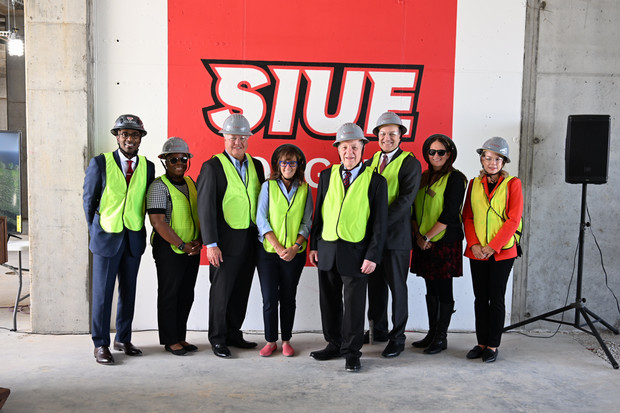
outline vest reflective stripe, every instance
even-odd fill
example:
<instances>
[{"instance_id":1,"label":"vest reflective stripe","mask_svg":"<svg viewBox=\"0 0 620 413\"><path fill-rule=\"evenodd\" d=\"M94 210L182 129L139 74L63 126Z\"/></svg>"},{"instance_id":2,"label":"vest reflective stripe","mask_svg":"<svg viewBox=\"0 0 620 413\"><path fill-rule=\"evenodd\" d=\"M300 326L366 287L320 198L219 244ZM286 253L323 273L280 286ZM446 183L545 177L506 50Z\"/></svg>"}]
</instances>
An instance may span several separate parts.
<instances>
[{"instance_id":1,"label":"vest reflective stripe","mask_svg":"<svg viewBox=\"0 0 620 413\"><path fill-rule=\"evenodd\" d=\"M269 196L268 219L274 234L282 246L289 248L295 244L303 217L307 200L308 188L308 184L304 182L299 185L290 204L287 198L283 193L276 180L269 180ZM275 253L275 249L265 237L263 244L265 251ZM305 250L307 241L303 241L299 253Z\"/></svg>"},{"instance_id":2,"label":"vest reflective stripe","mask_svg":"<svg viewBox=\"0 0 620 413\"><path fill-rule=\"evenodd\" d=\"M235 167L227 155L221 153L215 155L220 161L227 179L227 185L224 197L222 203L222 209L226 223L233 229L245 229L249 228L251 223L256 223L256 212L258 196L260 191L260 184L254 164L250 155L246 154L248 161L248 167L246 173L246 183L244 183Z\"/></svg>"},{"instance_id":3,"label":"vest reflective stripe","mask_svg":"<svg viewBox=\"0 0 620 413\"><path fill-rule=\"evenodd\" d=\"M350 185L345 195L345 191L340 171L340 165L333 165L331 171L330 182L321 211L323 220L322 238L327 241L335 241L339 239L350 242L359 242L363 240L366 234L366 228L370 212L368 192L373 171L371 168L365 168Z\"/></svg>"},{"instance_id":4,"label":"vest reflective stripe","mask_svg":"<svg viewBox=\"0 0 620 413\"><path fill-rule=\"evenodd\" d=\"M181 239L184 243L188 243L198 238L199 228L199 220L197 210L197 191L194 183L191 178L185 176L184 179L187 185L189 195L189 199L175 186L170 182L165 174L159 178L168 188L172 203L172 210L170 226ZM183 250L179 250L177 246L171 245L172 250L178 254L183 254Z\"/></svg>"},{"instance_id":5,"label":"vest reflective stripe","mask_svg":"<svg viewBox=\"0 0 620 413\"><path fill-rule=\"evenodd\" d=\"M508 182L515 177L511 176L506 178L495 188L490 202L485 192L484 187L480 178L476 177L473 182L471 193L471 205L473 214L474 226L476 234L481 246L486 246L496 235L501 227L508 218L506 214L506 209L508 198ZM515 242L520 240L520 236L515 235L510 240L502 249L508 249L512 248ZM517 231L521 232L522 220Z\"/></svg>"},{"instance_id":6,"label":"vest reflective stripe","mask_svg":"<svg viewBox=\"0 0 620 413\"><path fill-rule=\"evenodd\" d=\"M119 233L123 231L123 226L134 232L143 229L145 213L145 196L147 188L147 159L143 156L138 156L139 160L128 187L124 174L114 159L112 152L104 154L106 164L106 184L99 204L100 226L107 233Z\"/></svg>"},{"instance_id":7,"label":"vest reflective stripe","mask_svg":"<svg viewBox=\"0 0 620 413\"><path fill-rule=\"evenodd\" d=\"M430 192L428 185L420 189L417 194L414 202L417 222L420 234L425 234L434 226L441 214L444 208L444 195L450 173L444 175L438 180L430 186ZM445 229L431 239L433 243L443 238L445 234Z\"/></svg>"},{"instance_id":8,"label":"vest reflective stripe","mask_svg":"<svg viewBox=\"0 0 620 413\"><path fill-rule=\"evenodd\" d=\"M388 188L388 205L391 205L394 200L399 196L399 183L398 176L403 163L407 156L411 156L415 158L411 152L404 151L389 162L382 173L379 172L379 165L381 161L382 152L378 152L374 154L370 168L374 171L381 174L387 180Z\"/></svg>"}]
</instances>

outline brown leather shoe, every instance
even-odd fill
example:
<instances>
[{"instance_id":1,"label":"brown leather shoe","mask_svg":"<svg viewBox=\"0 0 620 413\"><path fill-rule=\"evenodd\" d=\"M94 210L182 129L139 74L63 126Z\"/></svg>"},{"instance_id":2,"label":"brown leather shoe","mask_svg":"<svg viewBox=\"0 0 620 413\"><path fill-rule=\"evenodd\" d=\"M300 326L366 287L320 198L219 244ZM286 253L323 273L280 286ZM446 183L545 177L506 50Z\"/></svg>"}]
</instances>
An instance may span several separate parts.
<instances>
[{"instance_id":1,"label":"brown leather shoe","mask_svg":"<svg viewBox=\"0 0 620 413\"><path fill-rule=\"evenodd\" d=\"M114 359L112 355L109 350L108 346L99 346L101 347L96 347L94 350L94 357L96 358L96 362L100 364L107 365L113 365L114 363Z\"/></svg>"},{"instance_id":2,"label":"brown leather shoe","mask_svg":"<svg viewBox=\"0 0 620 413\"><path fill-rule=\"evenodd\" d=\"M9 396L10 392L10 389L4 388L0 388L0 409L1 409Z\"/></svg>"},{"instance_id":3,"label":"brown leather shoe","mask_svg":"<svg viewBox=\"0 0 620 413\"><path fill-rule=\"evenodd\" d=\"M138 356L142 355L142 351L138 348L134 346L131 342L126 343L122 343L115 341L114 342L114 349L119 351L123 351L126 355L131 356Z\"/></svg>"}]
</instances>

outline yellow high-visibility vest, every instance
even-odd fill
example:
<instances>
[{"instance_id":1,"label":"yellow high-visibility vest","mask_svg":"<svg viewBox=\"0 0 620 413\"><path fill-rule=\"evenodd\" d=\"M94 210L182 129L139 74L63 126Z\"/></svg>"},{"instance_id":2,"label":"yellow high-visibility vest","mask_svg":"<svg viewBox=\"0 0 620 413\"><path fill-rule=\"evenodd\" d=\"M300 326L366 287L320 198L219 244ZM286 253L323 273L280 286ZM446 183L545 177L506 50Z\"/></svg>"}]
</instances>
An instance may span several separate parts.
<instances>
[{"instance_id":1,"label":"yellow high-visibility vest","mask_svg":"<svg viewBox=\"0 0 620 413\"><path fill-rule=\"evenodd\" d=\"M340 165L333 165L331 169L330 183L322 207L323 227L322 238L327 241L334 241L341 239L350 242L359 242L363 240L366 234L366 228L370 212L370 206L368 196L368 192L373 172L372 168L365 168L350 185L346 193L344 187L340 171Z\"/></svg>"},{"instance_id":2,"label":"yellow high-visibility vest","mask_svg":"<svg viewBox=\"0 0 620 413\"><path fill-rule=\"evenodd\" d=\"M244 183L236 168L225 154L221 153L215 155L220 161L227 179L227 185L224 197L222 203L222 209L226 223L233 229L245 229L249 228L251 223L256 223L256 213L258 197L260 190L260 184L253 160L249 154L246 154L248 161L248 167L246 173L246 182Z\"/></svg>"},{"instance_id":3,"label":"yellow high-visibility vest","mask_svg":"<svg viewBox=\"0 0 620 413\"><path fill-rule=\"evenodd\" d=\"M126 178L114 159L112 152L104 153L106 173L106 184L99 204L100 226L107 233L119 233L123 231L123 226L134 232L143 229L145 213L145 197L147 189L147 159L143 156L138 156L139 160L131 178L129 185L127 185Z\"/></svg>"},{"instance_id":4,"label":"yellow high-visibility vest","mask_svg":"<svg viewBox=\"0 0 620 413\"><path fill-rule=\"evenodd\" d=\"M184 243L188 243L198 238L199 230L199 220L197 210L197 191L194 183L190 177L184 177L188 189L189 199L175 186L170 182L165 174L159 178L167 187L171 196L172 208L170 226L181 239ZM171 244L172 250L179 255L185 253L176 246Z\"/></svg>"},{"instance_id":5,"label":"yellow high-visibility vest","mask_svg":"<svg viewBox=\"0 0 620 413\"><path fill-rule=\"evenodd\" d=\"M269 193L268 221L278 241L283 247L288 248L295 244L299 233L299 229L303 218L307 200L308 188L308 184L304 182L299 185L290 204L287 198L282 192L276 180L268 180ZM263 244L265 251L275 253L275 249L265 237ZM305 250L307 242L303 241L299 253Z\"/></svg>"}]
</instances>

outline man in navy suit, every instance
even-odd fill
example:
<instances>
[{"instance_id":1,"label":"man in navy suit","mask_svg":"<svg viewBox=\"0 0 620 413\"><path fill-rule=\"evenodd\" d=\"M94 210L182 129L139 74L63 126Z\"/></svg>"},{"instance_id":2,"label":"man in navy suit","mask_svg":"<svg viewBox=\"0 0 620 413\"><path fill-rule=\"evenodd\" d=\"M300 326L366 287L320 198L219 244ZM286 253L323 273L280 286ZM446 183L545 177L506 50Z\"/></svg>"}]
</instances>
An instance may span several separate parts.
<instances>
[{"instance_id":1,"label":"man in navy suit","mask_svg":"<svg viewBox=\"0 0 620 413\"><path fill-rule=\"evenodd\" d=\"M142 137L147 134L142 122L138 116L127 114L118 117L111 132L117 138L118 150L93 157L86 171L83 189L83 204L90 235L90 249L93 254L92 267L92 337L95 348L94 353L97 363L108 365L114 364L114 359L110 351L110 320L115 283L118 276L119 290L114 348L130 356L142 355L142 351L131 343L132 323L134 311L137 275L141 258L146 246L146 231L144 227L146 189L154 179L155 172L154 165L143 156L137 156Z\"/></svg>"},{"instance_id":2,"label":"man in navy suit","mask_svg":"<svg viewBox=\"0 0 620 413\"><path fill-rule=\"evenodd\" d=\"M364 146L368 140L359 126L352 123L346 123L338 129L335 144L342 164L323 170L320 174L314 217L311 230L309 258L311 263L318 267L321 318L324 337L328 344L325 349L311 352L310 356L318 360L327 360L342 356L346 358L345 371L355 372L361 368L360 360L364 331L364 315L368 277L380 262L385 242L388 204L387 185L385 178L364 165L362 161Z\"/></svg>"}]
</instances>

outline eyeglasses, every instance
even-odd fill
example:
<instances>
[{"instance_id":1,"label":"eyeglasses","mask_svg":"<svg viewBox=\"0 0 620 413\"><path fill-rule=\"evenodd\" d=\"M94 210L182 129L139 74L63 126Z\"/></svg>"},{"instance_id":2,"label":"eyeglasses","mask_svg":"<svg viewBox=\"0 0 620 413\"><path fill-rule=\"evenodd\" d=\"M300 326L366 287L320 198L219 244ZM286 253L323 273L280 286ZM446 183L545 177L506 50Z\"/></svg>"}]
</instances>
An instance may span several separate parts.
<instances>
[{"instance_id":1,"label":"eyeglasses","mask_svg":"<svg viewBox=\"0 0 620 413\"><path fill-rule=\"evenodd\" d=\"M187 164L189 158L185 156L183 157L174 157L166 158L169 163L173 165L180 161L181 163L186 164Z\"/></svg>"},{"instance_id":2,"label":"eyeglasses","mask_svg":"<svg viewBox=\"0 0 620 413\"><path fill-rule=\"evenodd\" d=\"M429 149L428 151L428 155L433 156L436 154L441 157L443 157L448 152L445 150L441 150Z\"/></svg>"},{"instance_id":3,"label":"eyeglasses","mask_svg":"<svg viewBox=\"0 0 620 413\"><path fill-rule=\"evenodd\" d=\"M505 160L504 159L500 157L496 158L491 157L487 156L481 158L488 163L501 163Z\"/></svg>"},{"instance_id":4,"label":"eyeglasses","mask_svg":"<svg viewBox=\"0 0 620 413\"><path fill-rule=\"evenodd\" d=\"M289 167L293 168L297 167L298 162L296 161L279 161L279 166L282 167L291 166Z\"/></svg>"},{"instance_id":5,"label":"eyeglasses","mask_svg":"<svg viewBox=\"0 0 620 413\"><path fill-rule=\"evenodd\" d=\"M232 136L230 137L225 138L225 139L231 142L234 142L238 140L242 143L245 143L248 139L248 137L246 136Z\"/></svg>"},{"instance_id":6,"label":"eyeglasses","mask_svg":"<svg viewBox=\"0 0 620 413\"><path fill-rule=\"evenodd\" d=\"M400 136L400 133L398 132L388 132L390 133L384 132L379 132L378 136L383 138L387 137L396 138Z\"/></svg>"},{"instance_id":7,"label":"eyeglasses","mask_svg":"<svg viewBox=\"0 0 620 413\"><path fill-rule=\"evenodd\" d=\"M120 136L124 139L130 139L128 138L134 139L138 139L142 137L141 133L137 132L132 133L122 132L117 135Z\"/></svg>"}]
</instances>

